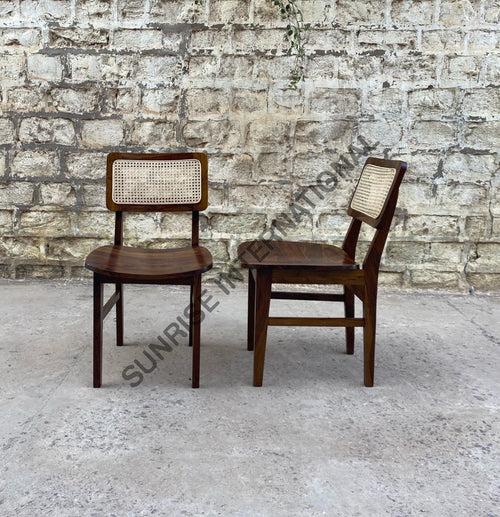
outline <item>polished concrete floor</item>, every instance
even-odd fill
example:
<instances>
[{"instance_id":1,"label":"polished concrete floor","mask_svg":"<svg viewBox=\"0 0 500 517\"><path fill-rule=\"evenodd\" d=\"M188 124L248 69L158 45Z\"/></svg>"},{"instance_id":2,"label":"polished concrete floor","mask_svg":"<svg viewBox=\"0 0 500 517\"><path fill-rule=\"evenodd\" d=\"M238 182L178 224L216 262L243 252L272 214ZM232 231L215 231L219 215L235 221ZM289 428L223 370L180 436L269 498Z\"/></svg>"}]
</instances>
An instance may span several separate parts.
<instances>
[{"instance_id":1,"label":"polished concrete floor","mask_svg":"<svg viewBox=\"0 0 500 517\"><path fill-rule=\"evenodd\" d=\"M113 311L106 321L103 388L91 389L91 284L21 283L0 283L0 357L3 371L0 380L0 516L202 515L283 516L325 515L330 516L499 516L499 394L500 297L435 294L380 293L376 386L370 390L362 386L362 347L357 345L355 356L344 355L344 330L315 328L271 328L263 388L251 387L252 354L246 351L246 296L243 287L227 295L211 286L209 305L219 304L203 322L201 389L190 389L190 351L184 338L161 356L153 372L143 375L139 366L152 369L152 362L144 352L184 309L188 295L184 289L168 287L126 287L126 347L114 346ZM333 315L341 308L324 303L275 301L271 312Z\"/></svg>"}]
</instances>

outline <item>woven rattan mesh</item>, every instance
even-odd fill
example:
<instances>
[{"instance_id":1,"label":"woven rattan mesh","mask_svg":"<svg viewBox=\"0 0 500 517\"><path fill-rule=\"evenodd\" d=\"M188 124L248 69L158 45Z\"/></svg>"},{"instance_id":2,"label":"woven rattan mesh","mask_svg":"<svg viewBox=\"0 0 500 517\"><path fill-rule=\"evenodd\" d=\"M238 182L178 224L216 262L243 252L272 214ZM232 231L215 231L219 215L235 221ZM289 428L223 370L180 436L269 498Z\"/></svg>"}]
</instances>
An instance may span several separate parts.
<instances>
[{"instance_id":1,"label":"woven rattan mesh","mask_svg":"<svg viewBox=\"0 0 500 517\"><path fill-rule=\"evenodd\" d=\"M396 169L378 166L371 164L367 164L364 168L350 205L352 209L362 213L376 220L380 215L392 185L396 174Z\"/></svg>"},{"instance_id":2,"label":"woven rattan mesh","mask_svg":"<svg viewBox=\"0 0 500 517\"><path fill-rule=\"evenodd\" d=\"M170 205L195 204L200 202L202 190L201 171L201 162L195 159L171 160L134 160L118 159L113 162L112 175L112 199L116 204L131 205Z\"/></svg>"}]
</instances>

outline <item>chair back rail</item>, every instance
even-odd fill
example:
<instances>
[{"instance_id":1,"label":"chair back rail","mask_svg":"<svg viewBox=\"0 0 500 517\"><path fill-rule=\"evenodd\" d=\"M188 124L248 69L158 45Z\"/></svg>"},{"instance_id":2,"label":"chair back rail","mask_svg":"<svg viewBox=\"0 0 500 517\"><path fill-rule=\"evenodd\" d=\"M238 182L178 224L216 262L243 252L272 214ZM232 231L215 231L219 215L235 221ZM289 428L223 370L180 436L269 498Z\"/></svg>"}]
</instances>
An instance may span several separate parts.
<instances>
[{"instance_id":1,"label":"chair back rail","mask_svg":"<svg viewBox=\"0 0 500 517\"><path fill-rule=\"evenodd\" d=\"M124 212L141 212L192 211L192 246L199 246L199 212L208 206L208 162L207 155L203 153L110 153L107 158L106 193L106 203L108 209L115 212L115 245L123 245L123 222Z\"/></svg>"},{"instance_id":2,"label":"chair back rail","mask_svg":"<svg viewBox=\"0 0 500 517\"><path fill-rule=\"evenodd\" d=\"M352 218L351 223L345 237L342 248L351 258L355 258L356 251L361 225L365 223L375 228L375 232L363 262L363 269L368 270L377 277L381 258L393 218L397 202L400 184L407 169L407 163L400 161L388 160L370 157L366 161L349 205L347 212Z\"/></svg>"}]
</instances>

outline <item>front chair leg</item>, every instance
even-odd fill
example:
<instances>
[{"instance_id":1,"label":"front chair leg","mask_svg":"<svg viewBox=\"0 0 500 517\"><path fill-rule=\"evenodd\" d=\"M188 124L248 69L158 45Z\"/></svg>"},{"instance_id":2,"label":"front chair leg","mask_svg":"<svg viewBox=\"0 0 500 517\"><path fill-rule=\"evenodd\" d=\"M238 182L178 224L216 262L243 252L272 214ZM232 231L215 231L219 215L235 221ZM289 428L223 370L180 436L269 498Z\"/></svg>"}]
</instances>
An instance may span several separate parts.
<instances>
[{"instance_id":1,"label":"front chair leg","mask_svg":"<svg viewBox=\"0 0 500 517\"><path fill-rule=\"evenodd\" d=\"M93 287L93 388L100 388L102 383L102 349L103 327L103 319L102 315L103 303L103 284L99 279L98 275L94 274Z\"/></svg>"},{"instance_id":2,"label":"front chair leg","mask_svg":"<svg viewBox=\"0 0 500 517\"><path fill-rule=\"evenodd\" d=\"M346 286L344 286L344 312L346 318L354 318L355 314L355 310L354 295L352 291ZM346 353L350 355L354 354L354 345L355 331L354 327L345 327L346 343Z\"/></svg>"},{"instance_id":3,"label":"front chair leg","mask_svg":"<svg viewBox=\"0 0 500 517\"><path fill-rule=\"evenodd\" d=\"M376 288L370 289L366 288L363 306L364 320L365 320L364 327L364 385L367 387L373 387L374 383L374 371L375 349L376 325Z\"/></svg>"},{"instance_id":4,"label":"front chair leg","mask_svg":"<svg viewBox=\"0 0 500 517\"><path fill-rule=\"evenodd\" d=\"M118 296L116 303L116 342L117 346L123 346L124 340L123 335L124 337L123 325L124 327L124 320L123 297L123 286L121 283L117 283L115 289Z\"/></svg>"},{"instance_id":5,"label":"front chair leg","mask_svg":"<svg viewBox=\"0 0 500 517\"><path fill-rule=\"evenodd\" d=\"M272 271L264 269L256 269L256 297L255 320L255 341L254 362L253 385L257 387L262 387L266 346L268 322L272 280Z\"/></svg>"},{"instance_id":6,"label":"front chair leg","mask_svg":"<svg viewBox=\"0 0 500 517\"><path fill-rule=\"evenodd\" d=\"M255 286L254 271L250 268L248 272L248 308L247 331L247 351L254 351L255 331Z\"/></svg>"},{"instance_id":7,"label":"front chair leg","mask_svg":"<svg viewBox=\"0 0 500 517\"><path fill-rule=\"evenodd\" d=\"M191 322L192 328L190 333L192 336L192 348L193 352L192 369L192 388L199 388L200 364L200 345L201 323L201 274L195 277L192 286L192 315Z\"/></svg>"},{"instance_id":8,"label":"front chair leg","mask_svg":"<svg viewBox=\"0 0 500 517\"><path fill-rule=\"evenodd\" d=\"M192 333L193 325L193 283L191 283L190 288L190 294L189 315L189 344L190 348L193 344L193 331Z\"/></svg>"}]
</instances>

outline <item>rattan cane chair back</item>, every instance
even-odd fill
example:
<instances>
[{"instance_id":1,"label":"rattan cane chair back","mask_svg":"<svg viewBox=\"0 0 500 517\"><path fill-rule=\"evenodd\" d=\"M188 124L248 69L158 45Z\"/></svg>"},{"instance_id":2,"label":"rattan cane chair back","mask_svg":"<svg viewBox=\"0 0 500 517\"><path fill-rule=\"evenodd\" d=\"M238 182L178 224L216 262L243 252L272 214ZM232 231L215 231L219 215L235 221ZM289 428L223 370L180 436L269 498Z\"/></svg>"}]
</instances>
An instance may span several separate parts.
<instances>
[{"instance_id":1,"label":"rattan cane chair back","mask_svg":"<svg viewBox=\"0 0 500 517\"><path fill-rule=\"evenodd\" d=\"M402 169L402 162L383 160L373 158L369 158L366 162L359 179L355 190L350 202L348 210L349 215L366 223L376 228L382 219L392 192L398 187L404 173Z\"/></svg>"},{"instance_id":2,"label":"rattan cane chair back","mask_svg":"<svg viewBox=\"0 0 500 517\"><path fill-rule=\"evenodd\" d=\"M138 212L153 211L200 211L206 209L208 200L207 155L199 153L165 154L112 153L108 155L107 170L107 191L106 195L107 207L114 211L134 211Z\"/></svg>"}]
</instances>

